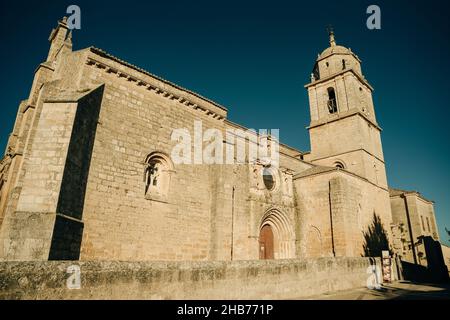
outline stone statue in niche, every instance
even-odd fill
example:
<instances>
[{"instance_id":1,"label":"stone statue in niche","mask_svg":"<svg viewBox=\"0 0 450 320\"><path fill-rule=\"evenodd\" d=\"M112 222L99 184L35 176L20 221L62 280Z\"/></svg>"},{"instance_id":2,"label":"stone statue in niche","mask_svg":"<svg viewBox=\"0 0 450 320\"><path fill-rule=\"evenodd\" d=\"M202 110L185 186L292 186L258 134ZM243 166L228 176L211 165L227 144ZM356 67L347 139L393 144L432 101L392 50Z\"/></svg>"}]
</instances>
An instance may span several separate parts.
<instances>
[{"instance_id":1,"label":"stone statue in niche","mask_svg":"<svg viewBox=\"0 0 450 320\"><path fill-rule=\"evenodd\" d=\"M147 164L145 171L145 195L160 195L162 192L163 178L164 170L163 165L159 162L154 162Z\"/></svg>"},{"instance_id":2,"label":"stone statue in niche","mask_svg":"<svg viewBox=\"0 0 450 320\"><path fill-rule=\"evenodd\" d=\"M169 194L171 176L174 172L173 165L169 157L162 153L155 152L147 156L145 163L144 172L145 194L146 199L158 201L163 202L167 202Z\"/></svg>"},{"instance_id":3,"label":"stone statue in niche","mask_svg":"<svg viewBox=\"0 0 450 320\"><path fill-rule=\"evenodd\" d=\"M157 188L158 186L158 181L160 174L160 168L161 170L159 163L152 163L147 166L147 171L146 175L147 177L146 182L147 188L146 193L150 187L154 187Z\"/></svg>"}]
</instances>

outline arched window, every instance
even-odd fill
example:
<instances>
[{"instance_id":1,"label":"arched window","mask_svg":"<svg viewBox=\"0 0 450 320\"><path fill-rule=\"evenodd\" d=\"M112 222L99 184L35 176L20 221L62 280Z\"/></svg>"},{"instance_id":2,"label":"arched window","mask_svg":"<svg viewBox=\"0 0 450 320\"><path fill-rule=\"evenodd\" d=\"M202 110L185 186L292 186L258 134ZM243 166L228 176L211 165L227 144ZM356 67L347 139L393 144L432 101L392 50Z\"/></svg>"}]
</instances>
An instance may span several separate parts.
<instances>
[{"instance_id":1,"label":"arched window","mask_svg":"<svg viewBox=\"0 0 450 320\"><path fill-rule=\"evenodd\" d=\"M343 165L340 163L336 163L335 166L337 168L344 169Z\"/></svg>"},{"instance_id":2,"label":"arched window","mask_svg":"<svg viewBox=\"0 0 450 320\"><path fill-rule=\"evenodd\" d=\"M335 91L334 88L330 87L328 89L327 87L328 99L327 105L330 114L336 113L338 110L336 99Z\"/></svg>"},{"instance_id":3,"label":"arched window","mask_svg":"<svg viewBox=\"0 0 450 320\"><path fill-rule=\"evenodd\" d=\"M145 198L157 201L167 202L170 184L171 176L173 173L173 166L172 162L168 156L162 153L158 152L153 152L147 156L144 165Z\"/></svg>"},{"instance_id":4,"label":"arched window","mask_svg":"<svg viewBox=\"0 0 450 320\"><path fill-rule=\"evenodd\" d=\"M336 161L333 166L340 169L345 169L345 165L340 161Z\"/></svg>"}]
</instances>

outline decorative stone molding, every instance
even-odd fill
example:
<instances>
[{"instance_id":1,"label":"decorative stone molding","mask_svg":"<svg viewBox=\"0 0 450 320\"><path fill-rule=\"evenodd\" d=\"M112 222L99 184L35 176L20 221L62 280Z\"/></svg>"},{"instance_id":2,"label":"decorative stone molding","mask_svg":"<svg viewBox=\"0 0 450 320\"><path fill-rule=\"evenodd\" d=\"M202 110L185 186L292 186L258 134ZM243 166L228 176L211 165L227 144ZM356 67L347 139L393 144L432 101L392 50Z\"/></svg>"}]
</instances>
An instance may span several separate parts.
<instances>
[{"instance_id":1,"label":"decorative stone molding","mask_svg":"<svg viewBox=\"0 0 450 320\"><path fill-rule=\"evenodd\" d=\"M287 259L295 257L295 233L293 229L293 223L285 213L276 207L273 207L267 210L260 220L259 225L259 231L266 225L270 225L272 229L274 234L274 247L275 259Z\"/></svg>"},{"instance_id":2,"label":"decorative stone molding","mask_svg":"<svg viewBox=\"0 0 450 320\"><path fill-rule=\"evenodd\" d=\"M206 107L200 106L194 102L190 101L185 97L181 97L174 93L169 91L171 89L166 89L160 88L141 79L135 77L122 71L117 70L117 69L95 59L88 57L86 64L97 68L111 74L115 74L118 78L122 78L129 82L134 82L135 85L139 87L144 88L156 94L162 95L163 97L180 103L195 110L215 119L219 121L224 121L225 117L211 110Z\"/></svg>"}]
</instances>

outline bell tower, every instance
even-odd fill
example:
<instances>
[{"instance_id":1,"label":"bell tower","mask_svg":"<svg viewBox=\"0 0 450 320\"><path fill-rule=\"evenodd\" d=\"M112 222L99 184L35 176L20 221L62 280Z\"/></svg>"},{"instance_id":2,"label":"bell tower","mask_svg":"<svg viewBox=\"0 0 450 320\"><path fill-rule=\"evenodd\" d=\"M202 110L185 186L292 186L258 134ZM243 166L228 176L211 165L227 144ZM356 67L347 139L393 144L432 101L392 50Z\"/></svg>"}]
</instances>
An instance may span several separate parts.
<instances>
[{"instance_id":1,"label":"bell tower","mask_svg":"<svg viewBox=\"0 0 450 320\"><path fill-rule=\"evenodd\" d=\"M311 82L304 86L308 90L311 120L309 128L311 147L311 152L305 159L318 165L335 166L357 174L382 187L387 188L386 173L381 141L381 129L377 122L373 105L372 94L373 89L362 73L361 62L357 55L348 48L336 44L334 31L329 27L329 46L317 58L311 76Z\"/></svg>"}]
</instances>

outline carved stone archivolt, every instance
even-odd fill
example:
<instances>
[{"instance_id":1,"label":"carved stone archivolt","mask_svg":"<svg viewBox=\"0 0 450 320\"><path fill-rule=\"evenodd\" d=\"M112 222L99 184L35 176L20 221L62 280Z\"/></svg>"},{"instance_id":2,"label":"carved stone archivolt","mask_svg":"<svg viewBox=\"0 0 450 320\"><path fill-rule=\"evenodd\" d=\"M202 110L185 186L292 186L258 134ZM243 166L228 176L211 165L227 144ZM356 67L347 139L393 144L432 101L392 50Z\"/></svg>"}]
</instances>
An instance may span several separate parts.
<instances>
[{"instance_id":1,"label":"carved stone archivolt","mask_svg":"<svg viewBox=\"0 0 450 320\"><path fill-rule=\"evenodd\" d=\"M260 230L267 225L271 227L273 231L274 235L274 249L275 259L289 259L295 257L295 233L293 227L293 223L287 214L283 211L276 207L272 207L264 213L259 222L259 230Z\"/></svg>"}]
</instances>

